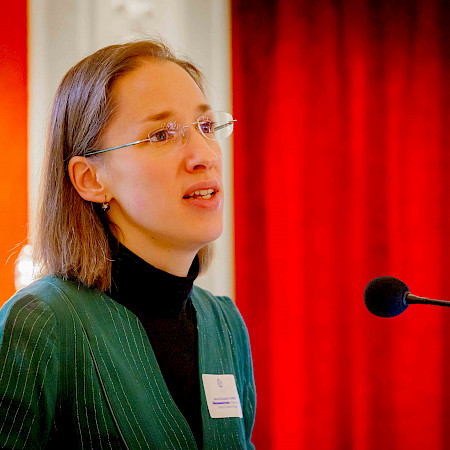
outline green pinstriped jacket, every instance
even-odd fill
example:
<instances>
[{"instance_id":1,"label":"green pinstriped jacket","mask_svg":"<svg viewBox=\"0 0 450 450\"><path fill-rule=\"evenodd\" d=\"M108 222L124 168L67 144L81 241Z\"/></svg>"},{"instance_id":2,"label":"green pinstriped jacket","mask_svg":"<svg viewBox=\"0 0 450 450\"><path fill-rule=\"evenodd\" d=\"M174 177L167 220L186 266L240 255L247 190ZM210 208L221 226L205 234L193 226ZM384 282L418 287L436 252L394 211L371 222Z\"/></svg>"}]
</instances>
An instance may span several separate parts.
<instances>
[{"instance_id":1,"label":"green pinstriped jacket","mask_svg":"<svg viewBox=\"0 0 450 450\"><path fill-rule=\"evenodd\" d=\"M163 378L146 333L135 315L103 293L54 277L45 277L19 292L0 309L0 448L117 449L196 449L197 445L188 424L171 397ZM227 297L217 297L195 286L191 297L198 318L199 359L204 449L254 448L250 441L255 411L255 393L251 355L246 327L235 305ZM244 418L210 418L201 377L201 373L212 374L234 374Z\"/></svg>"}]
</instances>

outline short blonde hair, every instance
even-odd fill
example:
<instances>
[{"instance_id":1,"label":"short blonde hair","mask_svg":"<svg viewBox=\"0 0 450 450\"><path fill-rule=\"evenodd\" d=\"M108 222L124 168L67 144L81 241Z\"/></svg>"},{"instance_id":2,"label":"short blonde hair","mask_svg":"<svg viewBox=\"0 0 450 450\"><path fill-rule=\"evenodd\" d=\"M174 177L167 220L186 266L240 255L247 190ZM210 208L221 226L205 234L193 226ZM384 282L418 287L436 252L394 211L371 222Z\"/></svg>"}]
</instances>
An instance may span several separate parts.
<instances>
[{"instance_id":1,"label":"short blonde hair","mask_svg":"<svg viewBox=\"0 0 450 450\"><path fill-rule=\"evenodd\" d=\"M203 74L188 60L180 59L161 41L146 40L105 47L84 59L70 69L63 79L56 93L50 118L33 243L35 264L41 268L41 276L50 274L78 280L87 286L106 291L111 287L111 259L118 242L110 231L111 225L101 211L99 204L83 200L73 186L68 175L67 166L70 159L98 149L100 137L110 118L114 107L112 92L114 81L139 67L144 60L154 59L174 62L186 70L203 92ZM212 246L208 245L199 251L200 272L206 270L212 258ZM92 157L101 159L101 154Z\"/></svg>"}]
</instances>

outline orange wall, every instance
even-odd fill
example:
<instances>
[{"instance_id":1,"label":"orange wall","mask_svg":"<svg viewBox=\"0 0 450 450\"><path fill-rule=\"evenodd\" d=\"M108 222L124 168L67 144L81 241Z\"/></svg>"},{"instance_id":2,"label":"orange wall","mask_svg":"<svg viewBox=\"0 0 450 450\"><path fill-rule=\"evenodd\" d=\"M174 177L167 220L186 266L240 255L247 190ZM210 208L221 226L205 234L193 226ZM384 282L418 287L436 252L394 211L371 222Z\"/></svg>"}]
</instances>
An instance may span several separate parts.
<instances>
[{"instance_id":1,"label":"orange wall","mask_svg":"<svg viewBox=\"0 0 450 450\"><path fill-rule=\"evenodd\" d=\"M0 18L0 151L2 162L0 183L0 305L14 293L14 262L27 236L27 5L26 0L16 0L9 2L3 2Z\"/></svg>"}]
</instances>

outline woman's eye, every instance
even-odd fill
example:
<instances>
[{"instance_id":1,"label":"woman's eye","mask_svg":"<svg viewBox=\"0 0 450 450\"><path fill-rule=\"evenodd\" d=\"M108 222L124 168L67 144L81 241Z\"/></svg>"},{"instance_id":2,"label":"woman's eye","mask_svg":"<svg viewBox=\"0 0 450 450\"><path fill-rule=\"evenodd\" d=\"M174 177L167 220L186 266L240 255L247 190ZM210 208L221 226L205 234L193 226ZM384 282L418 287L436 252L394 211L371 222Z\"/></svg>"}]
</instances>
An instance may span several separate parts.
<instances>
[{"instance_id":1,"label":"woman's eye","mask_svg":"<svg viewBox=\"0 0 450 450\"><path fill-rule=\"evenodd\" d=\"M152 143L163 143L175 138L175 130L167 129L161 129L149 134L149 141Z\"/></svg>"},{"instance_id":2,"label":"woman's eye","mask_svg":"<svg viewBox=\"0 0 450 450\"><path fill-rule=\"evenodd\" d=\"M204 122L200 122L200 126L201 130L204 134L214 134L215 122L211 121L202 121Z\"/></svg>"}]
</instances>

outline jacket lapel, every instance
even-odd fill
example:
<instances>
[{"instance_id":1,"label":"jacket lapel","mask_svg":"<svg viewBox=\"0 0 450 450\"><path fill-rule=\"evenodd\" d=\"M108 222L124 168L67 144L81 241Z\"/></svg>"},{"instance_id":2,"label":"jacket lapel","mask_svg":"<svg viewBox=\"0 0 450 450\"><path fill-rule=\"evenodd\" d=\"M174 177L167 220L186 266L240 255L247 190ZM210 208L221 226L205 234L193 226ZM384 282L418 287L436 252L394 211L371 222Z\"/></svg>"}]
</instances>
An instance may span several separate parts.
<instances>
[{"instance_id":1,"label":"jacket lapel","mask_svg":"<svg viewBox=\"0 0 450 450\"><path fill-rule=\"evenodd\" d=\"M192 300L197 313L199 352L199 361L201 400L204 449L245 448L245 442L241 441L241 437L245 436L242 419L237 417L221 418L211 418L208 409L202 377L202 374L233 374L235 378L241 405L243 401L241 386L242 382L236 359L236 354L232 347L230 328L227 322L227 318L218 304L217 300L209 292L194 288Z\"/></svg>"},{"instance_id":2,"label":"jacket lapel","mask_svg":"<svg viewBox=\"0 0 450 450\"><path fill-rule=\"evenodd\" d=\"M91 351L109 409L128 448L177 448L196 449L197 445L187 422L173 400L166 385L145 331L136 316L124 307L102 293L81 287L75 284L60 281L69 301L80 320Z\"/></svg>"}]
</instances>

